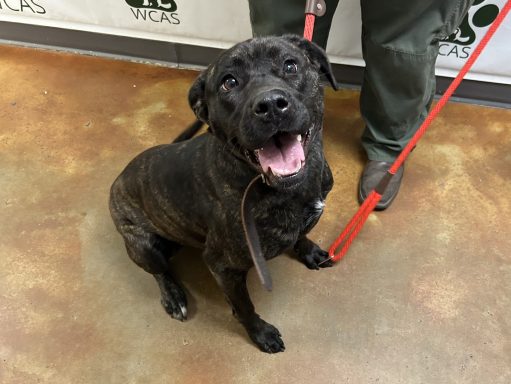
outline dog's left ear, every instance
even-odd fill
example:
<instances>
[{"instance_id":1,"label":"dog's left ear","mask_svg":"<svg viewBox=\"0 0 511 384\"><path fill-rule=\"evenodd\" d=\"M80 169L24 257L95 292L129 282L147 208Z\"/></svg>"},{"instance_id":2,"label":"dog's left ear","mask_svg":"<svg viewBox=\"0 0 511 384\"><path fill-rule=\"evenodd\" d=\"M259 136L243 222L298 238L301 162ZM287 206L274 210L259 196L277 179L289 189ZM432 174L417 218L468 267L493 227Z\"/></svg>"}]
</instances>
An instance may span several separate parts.
<instances>
[{"instance_id":1,"label":"dog's left ear","mask_svg":"<svg viewBox=\"0 0 511 384\"><path fill-rule=\"evenodd\" d=\"M324 50L316 44L300 36L291 34L283 35L283 38L296 46L304 51L311 61L311 62L319 67L319 71L324 74L329 81L335 91L338 89L337 83L334 77L331 65L326 54Z\"/></svg>"},{"instance_id":2,"label":"dog's left ear","mask_svg":"<svg viewBox=\"0 0 511 384\"><path fill-rule=\"evenodd\" d=\"M189 91L188 98L189 104L192 109L199 120L205 123L209 122L208 121L208 109L205 97L206 71L203 71L198 77L193 84Z\"/></svg>"}]
</instances>

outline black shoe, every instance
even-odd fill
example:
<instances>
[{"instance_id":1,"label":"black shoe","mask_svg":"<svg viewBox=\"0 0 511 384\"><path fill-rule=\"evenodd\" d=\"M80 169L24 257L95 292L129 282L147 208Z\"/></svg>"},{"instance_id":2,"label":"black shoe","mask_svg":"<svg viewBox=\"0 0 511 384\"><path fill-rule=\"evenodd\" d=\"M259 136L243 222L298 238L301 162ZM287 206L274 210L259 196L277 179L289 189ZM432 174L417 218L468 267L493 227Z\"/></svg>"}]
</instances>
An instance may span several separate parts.
<instances>
[{"instance_id":1,"label":"black shoe","mask_svg":"<svg viewBox=\"0 0 511 384\"><path fill-rule=\"evenodd\" d=\"M370 193L378 184L393 164L391 163L380 161L369 160L365 167L359 182L358 199L361 205ZM397 195L400 186L404 171L404 166L403 164L391 179L381 199L376 206L374 210L385 210L392 202Z\"/></svg>"}]
</instances>

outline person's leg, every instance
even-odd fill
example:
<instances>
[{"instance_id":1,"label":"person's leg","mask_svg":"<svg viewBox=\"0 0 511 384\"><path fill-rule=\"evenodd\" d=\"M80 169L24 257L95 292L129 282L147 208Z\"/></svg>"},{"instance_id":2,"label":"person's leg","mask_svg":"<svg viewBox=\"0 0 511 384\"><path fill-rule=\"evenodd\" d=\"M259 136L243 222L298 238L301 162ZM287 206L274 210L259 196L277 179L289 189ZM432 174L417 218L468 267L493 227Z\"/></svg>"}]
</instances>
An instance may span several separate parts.
<instances>
[{"instance_id":1,"label":"person's leg","mask_svg":"<svg viewBox=\"0 0 511 384\"><path fill-rule=\"evenodd\" d=\"M305 20L305 0L280 0L276 1L268 0L249 0L250 16L253 34L255 36L278 35L289 33L294 33L299 35L303 35ZM326 12L324 16L316 18L313 37L313 41L324 48L326 47L330 26L339 0L326 0Z\"/></svg>"},{"instance_id":2,"label":"person's leg","mask_svg":"<svg viewBox=\"0 0 511 384\"><path fill-rule=\"evenodd\" d=\"M427 115L432 102L436 87L434 71L440 41L455 30L468 10L473 0L361 0L362 18L362 38L363 54L366 65L360 101L361 111L366 124L362 139L362 144L367 154L369 161L362 176L359 191L359 200L363 200L374 187L416 131ZM398 191L403 170L401 169L392 182L377 208L384 209L391 203Z\"/></svg>"}]
</instances>

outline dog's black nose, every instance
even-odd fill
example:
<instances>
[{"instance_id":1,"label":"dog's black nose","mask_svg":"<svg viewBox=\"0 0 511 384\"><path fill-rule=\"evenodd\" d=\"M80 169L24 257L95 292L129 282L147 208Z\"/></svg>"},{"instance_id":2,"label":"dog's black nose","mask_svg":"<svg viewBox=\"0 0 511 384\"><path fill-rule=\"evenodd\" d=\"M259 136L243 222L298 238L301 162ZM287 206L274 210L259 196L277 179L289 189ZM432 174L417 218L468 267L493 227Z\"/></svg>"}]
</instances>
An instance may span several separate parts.
<instances>
[{"instance_id":1,"label":"dog's black nose","mask_svg":"<svg viewBox=\"0 0 511 384\"><path fill-rule=\"evenodd\" d=\"M275 90L276 91L271 91L265 92L257 97L253 105L253 110L255 115L260 118L268 119L285 114L289 109L289 103L287 95L283 92Z\"/></svg>"}]
</instances>

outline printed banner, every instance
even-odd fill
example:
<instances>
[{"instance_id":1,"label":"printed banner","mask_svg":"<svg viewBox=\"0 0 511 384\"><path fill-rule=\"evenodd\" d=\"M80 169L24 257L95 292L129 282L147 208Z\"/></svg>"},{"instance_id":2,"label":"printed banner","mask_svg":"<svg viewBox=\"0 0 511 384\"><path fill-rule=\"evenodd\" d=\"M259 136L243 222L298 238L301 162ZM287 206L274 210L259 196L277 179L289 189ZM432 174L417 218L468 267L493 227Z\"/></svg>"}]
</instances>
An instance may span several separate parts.
<instances>
[{"instance_id":1,"label":"printed banner","mask_svg":"<svg viewBox=\"0 0 511 384\"><path fill-rule=\"evenodd\" d=\"M224 48L228 47L251 36L248 5L245 1L237 1L163 0L16 0L0 0L0 20L73 29L133 37Z\"/></svg>"},{"instance_id":2,"label":"printed banner","mask_svg":"<svg viewBox=\"0 0 511 384\"><path fill-rule=\"evenodd\" d=\"M247 0L220 0L214 1L184 0L0 0L0 20L126 36L221 48L226 48L251 36L248 6ZM440 54L437 64L437 75L454 77L493 21L506 0L475 0L474 4L456 32L440 44ZM359 0L342 0L338 8L333 23L327 50L332 62L344 64L363 66L360 38L361 29ZM467 77L476 80L507 84L511 83L511 16L509 16L494 37L483 54Z\"/></svg>"}]
</instances>

